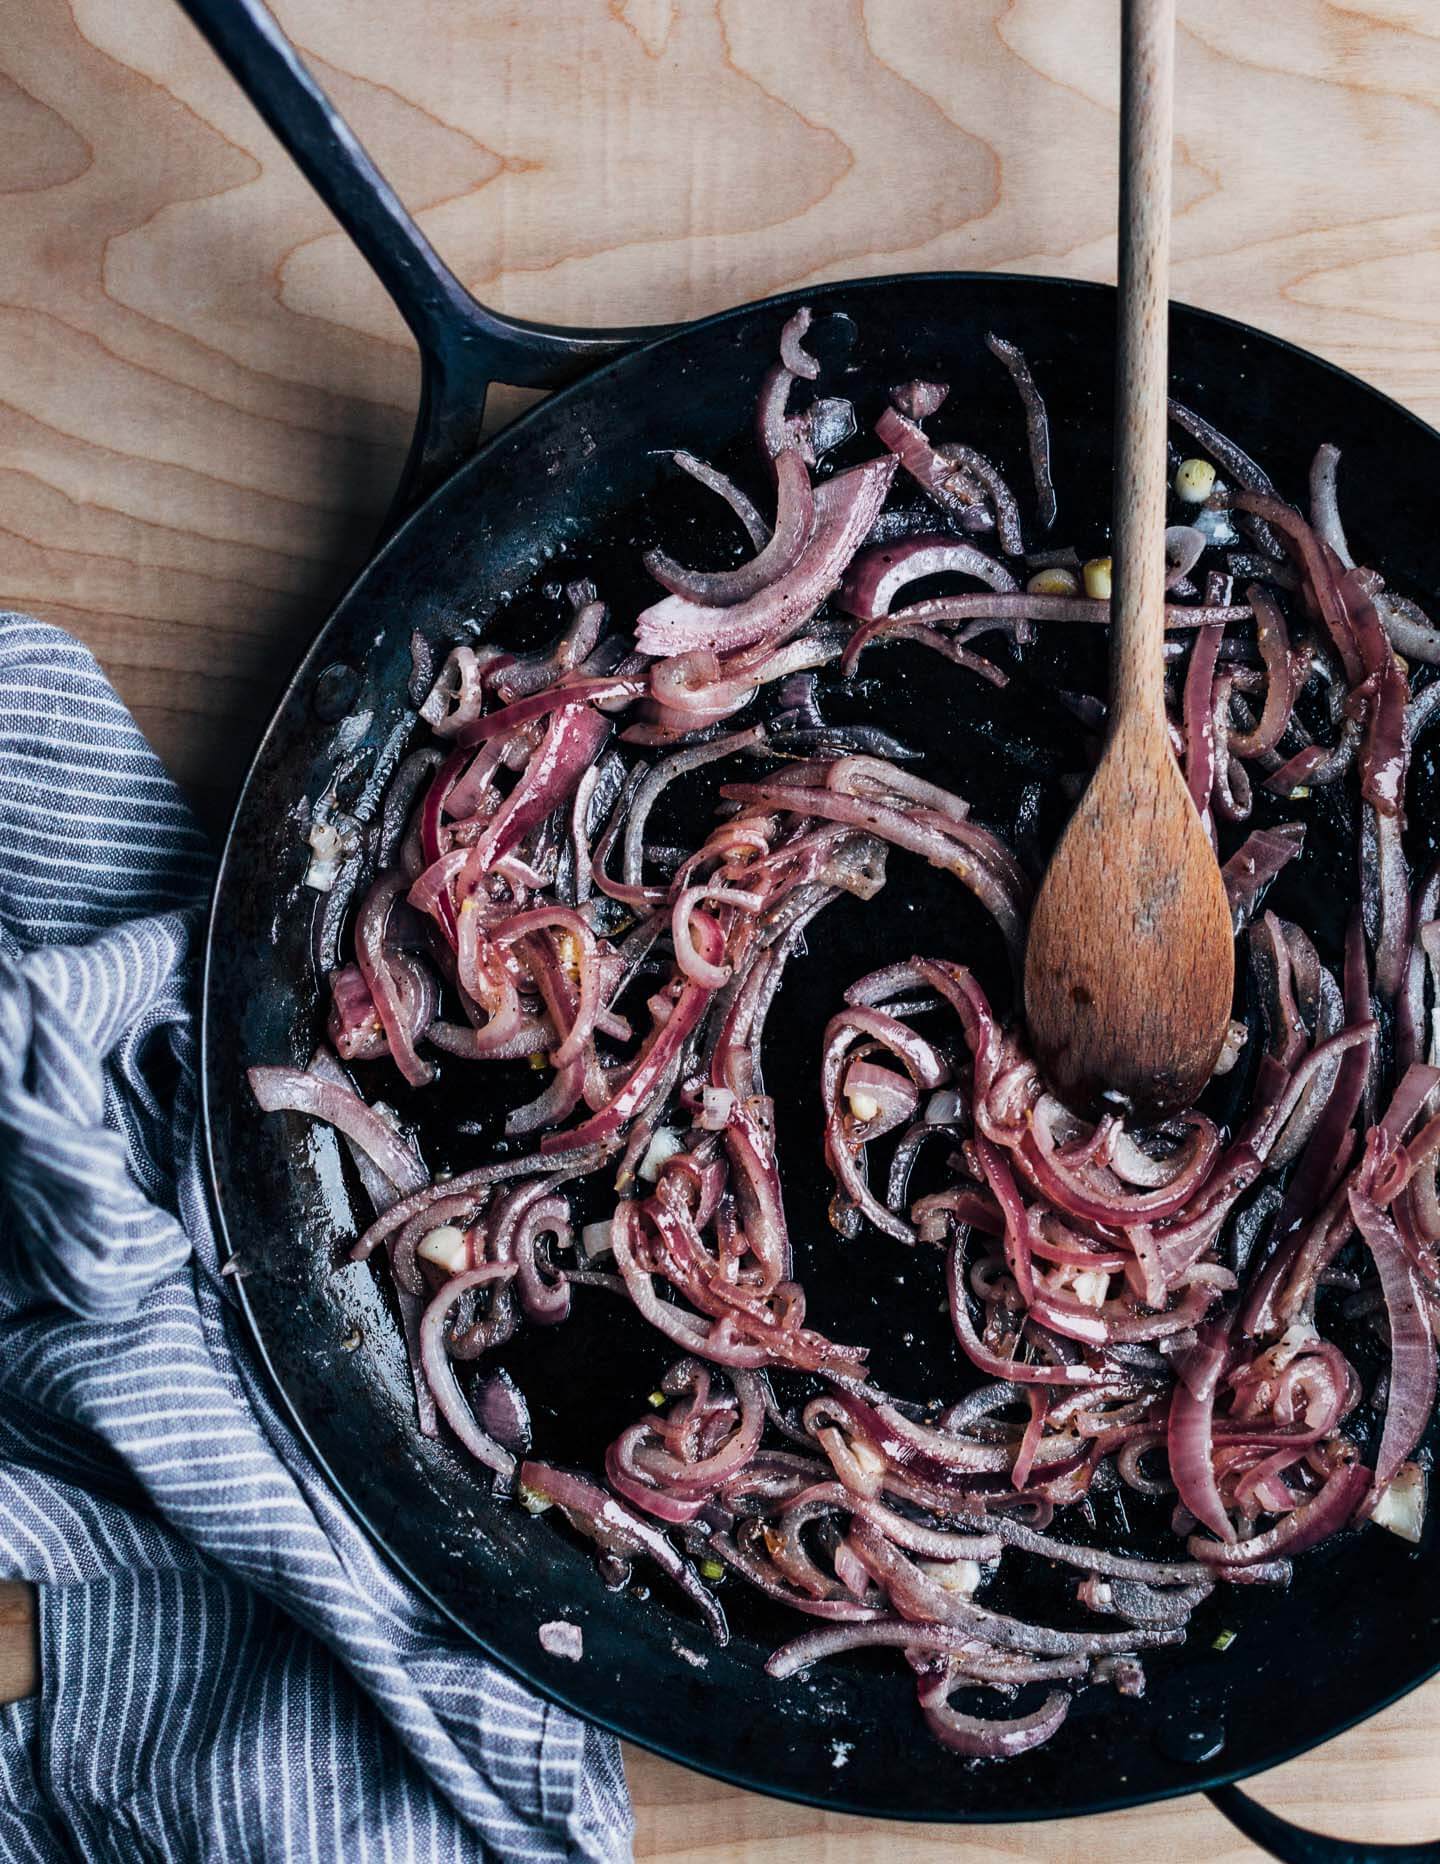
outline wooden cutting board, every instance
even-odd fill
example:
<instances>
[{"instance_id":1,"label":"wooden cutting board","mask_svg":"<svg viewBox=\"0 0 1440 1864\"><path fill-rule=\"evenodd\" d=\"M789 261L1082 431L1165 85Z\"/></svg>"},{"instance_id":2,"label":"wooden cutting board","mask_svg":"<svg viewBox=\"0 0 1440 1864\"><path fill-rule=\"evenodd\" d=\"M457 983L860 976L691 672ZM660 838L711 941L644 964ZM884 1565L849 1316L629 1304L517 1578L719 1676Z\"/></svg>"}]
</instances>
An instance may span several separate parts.
<instances>
[{"instance_id":1,"label":"wooden cutting board","mask_svg":"<svg viewBox=\"0 0 1440 1864\"><path fill-rule=\"evenodd\" d=\"M364 554L404 452L418 373L402 327L363 267L169 0L24 0L5 9L0 61L0 600L57 620L87 639L212 826L221 826L259 725L303 644ZM279 0L280 17L467 283L509 312L559 321L652 322L691 316L806 280L942 266L1113 276L1116 0L485 0ZM1361 374L1432 420L1440 417L1440 11L1433 0L1181 0L1174 294L1271 329ZM982 1835L868 1825L774 1805L632 1754L642 1858L918 1858L927 1851L1064 1860L1240 1857L1247 1849L1203 1803ZM1440 1690L1434 1686L1322 1752L1269 1776L1260 1797L1335 1832L1390 1840L1440 1834ZM15 1681L16 1596L0 1594L0 1688Z\"/></svg>"}]
</instances>

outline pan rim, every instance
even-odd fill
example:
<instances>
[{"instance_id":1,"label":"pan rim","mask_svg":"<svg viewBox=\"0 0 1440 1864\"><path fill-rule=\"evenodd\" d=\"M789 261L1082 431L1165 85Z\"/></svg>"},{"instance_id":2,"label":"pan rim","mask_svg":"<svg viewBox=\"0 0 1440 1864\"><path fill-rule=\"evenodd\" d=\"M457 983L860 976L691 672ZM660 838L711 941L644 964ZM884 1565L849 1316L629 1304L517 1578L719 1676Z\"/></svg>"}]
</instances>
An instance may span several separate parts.
<instances>
[{"instance_id":1,"label":"pan rim","mask_svg":"<svg viewBox=\"0 0 1440 1864\"><path fill-rule=\"evenodd\" d=\"M936 1807L919 1810L759 1780L744 1770L685 1753L662 1737L625 1726L623 1711L601 1712L497 1649L438 1596L389 1545L327 1460L278 1370L242 1280L236 1279L238 1302L267 1381L343 1508L395 1571L495 1664L544 1699L620 1738L711 1779L809 1808L900 1823L972 1825L1032 1824L1055 1818L1087 1817L1173 1800L1254 1778L1316 1749L1388 1709L1440 1673L1440 1659L1395 1689L1334 1721L1326 1731L1239 1766L1199 1763L1191 1777L1129 1793L1117 1792L1065 1809L1023 1806L1008 1809ZM849 292L888 292L916 286L1003 286L1114 298L1114 285L1053 274L936 270L841 279L771 294L680 324L603 362L570 386L546 397L493 434L437 486L375 549L305 643L257 742L231 812L207 912L201 979L199 1063L200 1106L206 1185L223 1260L233 1254L221 1191L210 1090L212 976L219 902L225 889L238 823L295 685L315 648L366 578L454 486L502 441L513 442L565 397L627 366L744 314L788 308ZM1228 330L1243 340L1258 340L1311 369L1326 372L1402 419L1440 451L1440 430L1383 390L1285 337L1224 314L1172 299L1171 313Z\"/></svg>"}]
</instances>

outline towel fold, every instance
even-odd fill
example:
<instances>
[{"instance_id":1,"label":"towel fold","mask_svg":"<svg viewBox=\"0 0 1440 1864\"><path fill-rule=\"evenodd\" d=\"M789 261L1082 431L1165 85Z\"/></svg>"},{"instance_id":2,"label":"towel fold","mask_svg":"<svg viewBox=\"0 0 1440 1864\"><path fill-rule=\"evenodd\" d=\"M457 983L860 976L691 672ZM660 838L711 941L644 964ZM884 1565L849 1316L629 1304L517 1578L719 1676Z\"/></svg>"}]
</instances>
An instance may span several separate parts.
<instances>
[{"instance_id":1,"label":"towel fold","mask_svg":"<svg viewBox=\"0 0 1440 1864\"><path fill-rule=\"evenodd\" d=\"M248 1861L626 1858L632 1825L616 1743L535 1697L487 1661L393 1573L340 1508L272 1397L219 1275L200 1155L193 1027L196 948L212 858L182 799L86 650L61 631L17 615L0 615L0 1572L41 1586L42 1696L0 1712L0 1859Z\"/></svg>"}]
</instances>

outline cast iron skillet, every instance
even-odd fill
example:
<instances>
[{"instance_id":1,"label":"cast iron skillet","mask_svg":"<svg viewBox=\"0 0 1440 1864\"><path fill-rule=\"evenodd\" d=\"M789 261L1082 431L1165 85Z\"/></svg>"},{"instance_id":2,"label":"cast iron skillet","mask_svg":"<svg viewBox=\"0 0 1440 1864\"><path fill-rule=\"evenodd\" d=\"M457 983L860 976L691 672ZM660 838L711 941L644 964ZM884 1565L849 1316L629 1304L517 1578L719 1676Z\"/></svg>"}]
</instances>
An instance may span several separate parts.
<instances>
[{"instance_id":1,"label":"cast iron skillet","mask_svg":"<svg viewBox=\"0 0 1440 1864\"><path fill-rule=\"evenodd\" d=\"M1221 1588L1180 1653L1154 1653L1143 1703L1087 1691L1054 1743L1020 1761L980 1766L948 1758L924 1736L902 1666L863 1656L778 1686L760 1668L784 1628L767 1606L727 1594L735 1637L719 1651L661 1582L647 1600L604 1591L587 1551L562 1530L497 1501L452 1448L419 1435L398 1329L379 1276L344 1259L365 1207L330 1132L258 1115L243 1082L248 1064L306 1059L320 1022L298 806L338 781L340 800L363 814L399 746L414 627L441 644L470 628L541 639L559 616L553 585L591 573L622 616L639 604L638 549L661 535L679 556L711 562L734 544L708 497L671 468L663 450L681 445L753 476L753 394L796 295L746 306L674 332L569 332L515 324L478 307L436 257L256 0L183 2L389 289L418 339L425 371L415 441L385 540L305 655L256 754L223 856L206 959L204 1099L216 1201L228 1247L244 1260L243 1302L279 1389L347 1504L400 1567L497 1659L560 1703L662 1753L748 1787L856 1813L963 1822L1074 1815L1203 1789L1257 1841L1292 1859L1362 1855L1283 1824L1225 1784L1328 1739L1440 1669L1440 1612L1432 1557L1373 1529L1307 1559L1288 1594ZM1098 545L1109 508L1112 293L1068 280L932 274L833 284L807 292L828 377L846 394L873 420L889 384L915 372L949 378L966 433L1023 480L1023 431L1008 380L982 347L989 328L1022 344L1051 400L1063 539ZM993 937L960 889L925 870L899 868L874 907L833 909L811 961L795 964L772 1023L792 1225L817 1324L877 1343L876 1372L901 1392L955 1390L966 1377L938 1308L939 1260L876 1241L842 1249L824 1225L813 1086L820 1029L843 981L918 947L966 957L999 990ZM1358 554L1419 591L1440 588L1440 538L1428 502L1440 474L1440 437L1390 400L1300 351L1228 320L1176 307L1171 344L1175 390L1235 433L1293 494L1321 437L1344 448L1346 516ZM896 651L867 695L836 687L826 703L863 710L926 754L929 772L972 797L980 817L1014 833L1039 796L1042 828L1059 827L1054 777L1067 766L1066 716L1021 676L1004 695ZM523 1337L505 1356L532 1400L540 1453L592 1467L664 1369L664 1348L609 1297L580 1290L567 1325ZM525 1082L457 1065L424 1102L431 1165L472 1160L490 1141L454 1132L461 1117L493 1126ZM1274 903L1313 927L1331 959L1352 882L1339 821L1320 827ZM492 380L565 389L479 447L479 415ZM536 1627L562 1614L583 1626L585 1657L578 1665L542 1653ZM1421 772L1413 854L1434 844L1440 813ZM1020 1584L1037 1613L1055 1608L1054 1581L1035 1573ZM408 1109L389 1070L372 1087ZM1238 1634L1223 1656L1211 1647L1222 1627Z\"/></svg>"}]
</instances>

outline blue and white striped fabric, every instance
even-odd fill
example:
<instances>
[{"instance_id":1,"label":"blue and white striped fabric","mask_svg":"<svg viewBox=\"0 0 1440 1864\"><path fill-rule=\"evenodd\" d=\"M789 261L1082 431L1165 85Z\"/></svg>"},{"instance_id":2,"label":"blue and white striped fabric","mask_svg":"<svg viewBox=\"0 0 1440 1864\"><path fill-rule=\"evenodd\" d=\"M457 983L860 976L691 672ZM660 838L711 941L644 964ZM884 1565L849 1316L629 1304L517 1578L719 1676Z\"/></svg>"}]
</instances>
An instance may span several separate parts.
<instances>
[{"instance_id":1,"label":"blue and white striped fabric","mask_svg":"<svg viewBox=\"0 0 1440 1864\"><path fill-rule=\"evenodd\" d=\"M220 1280L199 1162L192 1023L193 949L211 858L178 793L86 651L58 629L0 614L0 1574L40 1584L42 1695L0 1712L0 1860L203 1860L208 1864L627 1857L632 1826L615 1743L536 1698L482 1659L392 1575L334 1501L266 1390Z\"/></svg>"}]
</instances>

